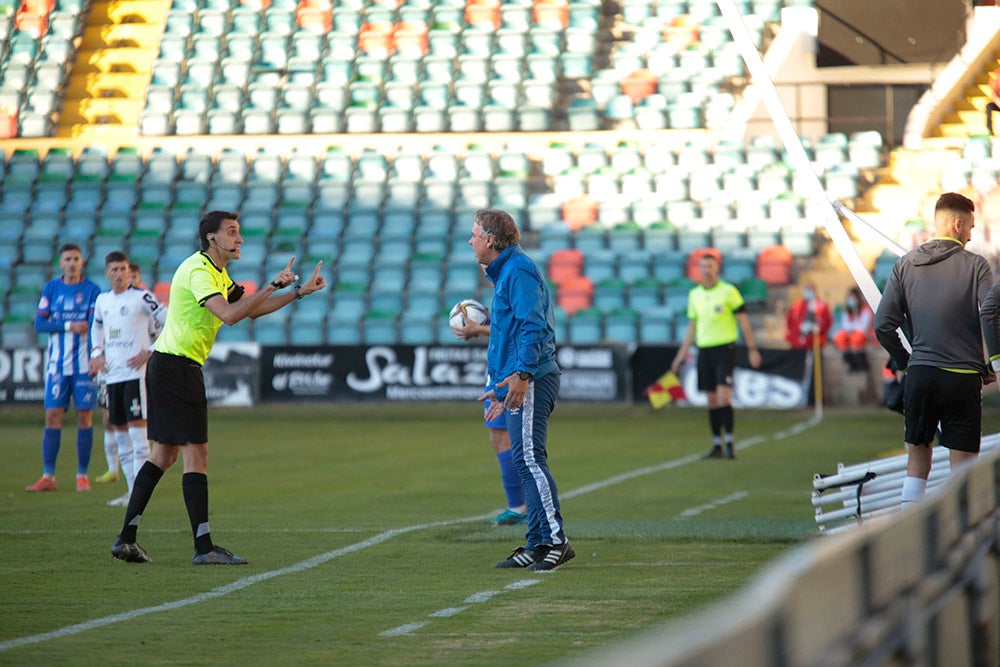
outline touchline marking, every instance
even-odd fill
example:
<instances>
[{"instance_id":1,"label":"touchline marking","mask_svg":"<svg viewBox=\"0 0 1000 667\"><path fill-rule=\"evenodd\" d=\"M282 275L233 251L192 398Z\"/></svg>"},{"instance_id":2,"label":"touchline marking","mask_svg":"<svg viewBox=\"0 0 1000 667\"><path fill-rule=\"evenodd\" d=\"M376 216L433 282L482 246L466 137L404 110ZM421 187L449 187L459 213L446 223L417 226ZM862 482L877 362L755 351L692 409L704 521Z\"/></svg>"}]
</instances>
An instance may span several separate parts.
<instances>
[{"instance_id":1,"label":"touchline marking","mask_svg":"<svg viewBox=\"0 0 1000 667\"><path fill-rule=\"evenodd\" d=\"M540 583L542 579L522 579L507 585L500 591L486 591L470 595L465 601L466 606L445 608L429 614L429 618L446 618L455 616L468 609L470 604L484 603L505 591L518 590ZM428 625L430 621L409 623L381 632L379 636L402 636L407 635Z\"/></svg>"},{"instance_id":2,"label":"touchline marking","mask_svg":"<svg viewBox=\"0 0 1000 667\"><path fill-rule=\"evenodd\" d=\"M318 555L287 567L242 578L231 583L188 598L91 620L44 633L22 637L0 642L0 652L22 646L72 635L120 622L131 620L149 614L177 609L224 596L264 581L288 574L294 574L314 568L331 560L376 545L403 534L434 527L442 527L472 521L487 520L492 514L485 514L474 518L421 524L387 531L366 540Z\"/></svg>"},{"instance_id":3,"label":"touchline marking","mask_svg":"<svg viewBox=\"0 0 1000 667\"><path fill-rule=\"evenodd\" d=\"M727 496L697 507L689 508L680 513L680 517L685 518L696 516L701 513L732 502L739 500L748 496L748 492L744 491L738 491Z\"/></svg>"},{"instance_id":4,"label":"touchline marking","mask_svg":"<svg viewBox=\"0 0 1000 667\"><path fill-rule=\"evenodd\" d=\"M296 574L316 567L336 558L380 544L403 534L438 527L442 527L487 520L493 517L493 512L466 518L421 524L385 531L369 539L315 556L287 567L242 578L231 583L187 598L95 619L46 632L7 640L0 642L0 652L23 646L73 635L155 613L174 610L227 595L247 588L255 584L288 574ZM562 494L562 498L572 498L642 476L674 468L699 460L700 456L690 455L616 476ZM741 442L738 448L744 449L770 439L780 440L802 432L821 422L817 417L766 437L760 436ZM515 590L529 586L540 581L528 579L509 584L505 589ZM407 634L428 624L422 621L414 627L398 634Z\"/></svg>"}]
</instances>

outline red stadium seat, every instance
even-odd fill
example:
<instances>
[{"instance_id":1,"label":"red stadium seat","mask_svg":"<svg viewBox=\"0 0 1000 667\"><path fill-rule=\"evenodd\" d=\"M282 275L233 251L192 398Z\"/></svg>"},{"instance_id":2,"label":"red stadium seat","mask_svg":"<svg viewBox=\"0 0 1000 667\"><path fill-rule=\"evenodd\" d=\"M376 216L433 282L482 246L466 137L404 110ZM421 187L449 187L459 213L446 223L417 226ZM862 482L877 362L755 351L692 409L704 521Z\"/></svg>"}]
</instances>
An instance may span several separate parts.
<instances>
[{"instance_id":1,"label":"red stadium seat","mask_svg":"<svg viewBox=\"0 0 1000 667\"><path fill-rule=\"evenodd\" d=\"M47 15L29 10L22 6L15 16L15 27L20 31L39 40L48 31L48 20Z\"/></svg>"},{"instance_id":2,"label":"red stadium seat","mask_svg":"<svg viewBox=\"0 0 1000 667\"><path fill-rule=\"evenodd\" d=\"M585 276L578 276L574 278L567 278L557 289L557 304L570 316L581 310L592 307L594 287L590 279Z\"/></svg>"},{"instance_id":3,"label":"red stadium seat","mask_svg":"<svg viewBox=\"0 0 1000 667\"><path fill-rule=\"evenodd\" d=\"M500 4L499 0L468 0L466 5L465 18L467 24L472 25L488 26L494 29L499 29L501 25L500 8Z\"/></svg>"},{"instance_id":4,"label":"red stadium seat","mask_svg":"<svg viewBox=\"0 0 1000 667\"><path fill-rule=\"evenodd\" d=\"M370 23L364 23L361 27L358 37L358 45L359 49L370 55L381 57L387 57L395 51L393 35L394 25L387 21L379 21Z\"/></svg>"},{"instance_id":5,"label":"red stadium seat","mask_svg":"<svg viewBox=\"0 0 1000 667\"><path fill-rule=\"evenodd\" d=\"M643 99L657 92L658 86L658 77L647 69L640 69L626 76L621 82L621 87L622 93L630 98L634 104L637 104Z\"/></svg>"},{"instance_id":6,"label":"red stadium seat","mask_svg":"<svg viewBox=\"0 0 1000 667\"><path fill-rule=\"evenodd\" d=\"M792 255L789 249L782 245L775 245L764 249L758 256L756 270L756 275L769 286L780 286L792 284Z\"/></svg>"},{"instance_id":7,"label":"red stadium seat","mask_svg":"<svg viewBox=\"0 0 1000 667\"><path fill-rule=\"evenodd\" d=\"M567 280L579 277L582 273L584 262L583 254L579 249L571 248L554 250L549 258L548 267L548 276L551 281L558 286Z\"/></svg>"},{"instance_id":8,"label":"red stadium seat","mask_svg":"<svg viewBox=\"0 0 1000 667\"><path fill-rule=\"evenodd\" d=\"M304 7L301 4L296 10L296 21L298 26L304 30L325 34L332 30L332 16L329 9Z\"/></svg>"},{"instance_id":9,"label":"red stadium seat","mask_svg":"<svg viewBox=\"0 0 1000 667\"><path fill-rule=\"evenodd\" d=\"M169 299L170 281L161 281L154 284L152 291L159 302L165 305L169 305Z\"/></svg>"},{"instance_id":10,"label":"red stadium seat","mask_svg":"<svg viewBox=\"0 0 1000 667\"><path fill-rule=\"evenodd\" d=\"M533 7L533 15L535 23L539 25L561 29L568 27L569 21L569 9L567 0L535 0Z\"/></svg>"},{"instance_id":11,"label":"red stadium seat","mask_svg":"<svg viewBox=\"0 0 1000 667\"><path fill-rule=\"evenodd\" d=\"M599 208L599 203L595 200L585 195L565 201L562 206L562 216L567 225L574 231L596 222Z\"/></svg>"},{"instance_id":12,"label":"red stadium seat","mask_svg":"<svg viewBox=\"0 0 1000 667\"><path fill-rule=\"evenodd\" d=\"M394 36L395 48L402 53L415 57L421 57L428 52L428 28L426 23L418 21L405 21L396 25Z\"/></svg>"}]
</instances>

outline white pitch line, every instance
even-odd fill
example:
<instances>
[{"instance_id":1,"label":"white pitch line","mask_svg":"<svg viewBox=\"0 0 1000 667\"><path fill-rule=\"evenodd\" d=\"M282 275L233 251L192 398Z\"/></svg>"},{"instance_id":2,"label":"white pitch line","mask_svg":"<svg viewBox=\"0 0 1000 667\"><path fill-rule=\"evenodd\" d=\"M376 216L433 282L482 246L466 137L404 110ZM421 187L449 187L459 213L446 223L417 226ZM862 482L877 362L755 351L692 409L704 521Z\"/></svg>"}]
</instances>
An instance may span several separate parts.
<instances>
[{"instance_id":1,"label":"white pitch line","mask_svg":"<svg viewBox=\"0 0 1000 667\"><path fill-rule=\"evenodd\" d=\"M509 584L501 591L486 591L470 595L464 602L469 603L465 606L445 608L429 614L429 618L447 618L455 616L463 612L469 608L469 604L485 603L505 591L518 590L540 583L542 579L522 579ZM407 623L392 629L381 632L379 636L402 636L407 635L428 625L429 621Z\"/></svg>"},{"instance_id":2,"label":"white pitch line","mask_svg":"<svg viewBox=\"0 0 1000 667\"><path fill-rule=\"evenodd\" d=\"M729 503L737 501L748 496L748 492L744 491L738 491L727 496L696 507L685 509L679 516L685 518L696 516L701 513Z\"/></svg>"},{"instance_id":3,"label":"white pitch line","mask_svg":"<svg viewBox=\"0 0 1000 667\"><path fill-rule=\"evenodd\" d=\"M95 619L46 632L12 639L0 642L0 652L23 646L60 638L134 619L145 615L177 609L224 596L244 589L255 584L288 574L296 574L316 567L336 558L377 545L403 534L427 529L481 521L492 518L492 513L460 519L421 524L385 531L369 539L315 556L287 567L242 578L231 583L187 598ZM562 498L571 498L645 475L671 469L699 460L700 456L690 455L616 476L562 494ZM740 450L770 439L781 439L800 433L820 422L816 417L768 437L761 436L741 442ZM530 583L516 582L505 588L514 589L531 585L539 580L523 580ZM414 630L423 627L429 622L420 622ZM408 634L412 629L400 634Z\"/></svg>"}]
</instances>

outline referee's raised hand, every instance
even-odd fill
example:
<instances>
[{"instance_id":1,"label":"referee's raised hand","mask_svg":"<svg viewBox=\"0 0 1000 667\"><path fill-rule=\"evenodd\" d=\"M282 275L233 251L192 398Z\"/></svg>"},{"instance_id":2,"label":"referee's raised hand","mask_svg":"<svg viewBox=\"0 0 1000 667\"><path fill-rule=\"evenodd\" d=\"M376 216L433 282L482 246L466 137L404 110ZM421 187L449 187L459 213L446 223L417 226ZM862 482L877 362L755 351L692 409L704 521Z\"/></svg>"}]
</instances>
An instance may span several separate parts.
<instances>
[{"instance_id":1,"label":"referee's raised hand","mask_svg":"<svg viewBox=\"0 0 1000 667\"><path fill-rule=\"evenodd\" d=\"M289 261L287 267L280 272L275 279L271 281L271 285L276 289L280 289L291 285L298 277L292 269L296 257L294 255Z\"/></svg>"},{"instance_id":2,"label":"referee's raised hand","mask_svg":"<svg viewBox=\"0 0 1000 667\"><path fill-rule=\"evenodd\" d=\"M301 284L300 293L304 296L313 293L325 287L326 285L325 277L320 272L323 263L321 259L317 264L311 276Z\"/></svg>"}]
</instances>

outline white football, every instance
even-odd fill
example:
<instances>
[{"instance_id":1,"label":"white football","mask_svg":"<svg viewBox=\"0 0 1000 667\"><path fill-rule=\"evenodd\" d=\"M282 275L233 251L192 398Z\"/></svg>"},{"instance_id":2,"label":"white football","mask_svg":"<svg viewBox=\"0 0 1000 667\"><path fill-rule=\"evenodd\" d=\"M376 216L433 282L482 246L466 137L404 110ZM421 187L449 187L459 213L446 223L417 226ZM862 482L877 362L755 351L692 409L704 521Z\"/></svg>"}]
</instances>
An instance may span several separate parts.
<instances>
[{"instance_id":1,"label":"white football","mask_svg":"<svg viewBox=\"0 0 1000 667\"><path fill-rule=\"evenodd\" d=\"M479 302L473 299L466 299L454 305L449 314L449 323L451 327L465 327L467 322L471 322L482 325L489 323L488 309Z\"/></svg>"}]
</instances>

